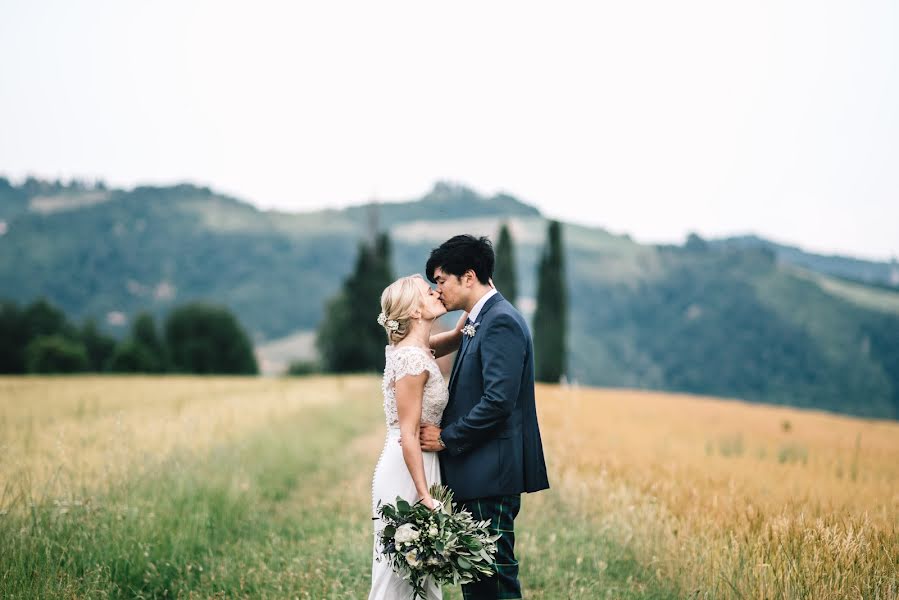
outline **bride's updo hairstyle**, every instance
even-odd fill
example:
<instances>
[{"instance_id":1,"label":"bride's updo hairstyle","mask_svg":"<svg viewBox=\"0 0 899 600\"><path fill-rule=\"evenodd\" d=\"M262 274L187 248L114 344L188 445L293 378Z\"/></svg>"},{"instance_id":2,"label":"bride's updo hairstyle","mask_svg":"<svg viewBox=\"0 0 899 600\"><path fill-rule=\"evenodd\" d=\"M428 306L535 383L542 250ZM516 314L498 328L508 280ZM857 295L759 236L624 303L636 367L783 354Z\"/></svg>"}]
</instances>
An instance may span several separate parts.
<instances>
[{"instance_id":1,"label":"bride's updo hairstyle","mask_svg":"<svg viewBox=\"0 0 899 600\"><path fill-rule=\"evenodd\" d=\"M400 278L385 288L381 296L381 307L382 311L377 321L385 328L390 344L395 344L405 338L409 331L413 313L420 307L421 299L421 292L415 280L424 279L418 274Z\"/></svg>"}]
</instances>

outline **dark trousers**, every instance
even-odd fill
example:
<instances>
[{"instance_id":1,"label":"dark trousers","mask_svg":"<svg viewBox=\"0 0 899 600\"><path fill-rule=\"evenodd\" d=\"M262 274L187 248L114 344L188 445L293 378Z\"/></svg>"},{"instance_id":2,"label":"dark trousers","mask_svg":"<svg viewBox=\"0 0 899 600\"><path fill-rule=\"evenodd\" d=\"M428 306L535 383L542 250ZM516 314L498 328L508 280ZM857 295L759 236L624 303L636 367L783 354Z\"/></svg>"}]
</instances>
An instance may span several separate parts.
<instances>
[{"instance_id":1,"label":"dark trousers","mask_svg":"<svg viewBox=\"0 0 899 600\"><path fill-rule=\"evenodd\" d=\"M514 555L514 520L520 510L521 500L520 495L507 495L469 500L461 503L462 508L471 512L476 521L490 520L489 530L492 535L501 534L500 538L497 542L497 551L495 558L496 575L492 577L468 584L462 586L464 600L483 600L518 599L522 598L520 583L518 579L519 567Z\"/></svg>"}]
</instances>

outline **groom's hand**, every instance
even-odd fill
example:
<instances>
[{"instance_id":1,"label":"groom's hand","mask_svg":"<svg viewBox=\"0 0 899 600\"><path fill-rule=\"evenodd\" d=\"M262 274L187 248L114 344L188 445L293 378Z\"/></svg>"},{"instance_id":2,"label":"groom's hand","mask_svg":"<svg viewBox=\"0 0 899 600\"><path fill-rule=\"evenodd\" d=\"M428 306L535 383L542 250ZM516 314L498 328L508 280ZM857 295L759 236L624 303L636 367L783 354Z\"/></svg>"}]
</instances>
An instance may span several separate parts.
<instances>
[{"instance_id":1,"label":"groom's hand","mask_svg":"<svg viewBox=\"0 0 899 600\"><path fill-rule=\"evenodd\" d=\"M444 447L439 443L438 439L442 429L436 426L427 424L420 425L420 444L423 451L434 452L443 451Z\"/></svg>"}]
</instances>

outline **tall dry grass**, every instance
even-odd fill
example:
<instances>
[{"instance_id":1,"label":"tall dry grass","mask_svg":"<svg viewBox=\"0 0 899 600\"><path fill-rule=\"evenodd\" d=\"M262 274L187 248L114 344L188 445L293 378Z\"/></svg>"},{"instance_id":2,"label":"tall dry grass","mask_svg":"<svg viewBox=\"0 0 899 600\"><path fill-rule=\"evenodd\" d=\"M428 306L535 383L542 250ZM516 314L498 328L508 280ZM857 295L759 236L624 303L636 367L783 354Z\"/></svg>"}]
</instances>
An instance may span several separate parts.
<instances>
[{"instance_id":1,"label":"tall dry grass","mask_svg":"<svg viewBox=\"0 0 899 600\"><path fill-rule=\"evenodd\" d=\"M593 517L597 527L635 551L642 562L653 567L660 577L676 582L684 595L700 598L896 598L899 593L899 423L856 419L815 412L678 395L620 390L581 390L542 385L539 390L541 421L556 483Z\"/></svg>"},{"instance_id":2,"label":"tall dry grass","mask_svg":"<svg viewBox=\"0 0 899 600\"><path fill-rule=\"evenodd\" d=\"M299 380L192 378L66 378L3 380L8 393L0 397L4 446L18 457L17 469L3 471L0 483L7 491L0 509L0 598L346 598L368 584L365 564L370 555L370 500L356 501L346 487L370 467L362 445L369 446L381 412L376 383L369 377L312 378ZM67 488L66 482L80 482L83 487ZM62 459L62 466L42 462Z\"/></svg>"},{"instance_id":3,"label":"tall dry grass","mask_svg":"<svg viewBox=\"0 0 899 600\"><path fill-rule=\"evenodd\" d=\"M103 491L108 483L150 471L172 453L194 453L237 441L246 433L284 419L318 405L337 404L363 389L368 393L368 377L312 378L303 380L214 377L92 377L0 378L0 493L6 505L21 506L10 497L26 495L28 502L79 496Z\"/></svg>"},{"instance_id":4,"label":"tall dry grass","mask_svg":"<svg viewBox=\"0 0 899 600\"><path fill-rule=\"evenodd\" d=\"M15 597L207 597L336 598L364 596L367 587L370 478L383 438L379 382L375 377L281 379L219 378L68 377L0 378L0 520L7 543L0 550L0 595ZM538 404L552 490L526 496L516 528L523 583L529 598L896 598L899 575L899 425L782 408L659 393L539 386ZM448 600L459 598L458 590L447 590Z\"/></svg>"}]
</instances>

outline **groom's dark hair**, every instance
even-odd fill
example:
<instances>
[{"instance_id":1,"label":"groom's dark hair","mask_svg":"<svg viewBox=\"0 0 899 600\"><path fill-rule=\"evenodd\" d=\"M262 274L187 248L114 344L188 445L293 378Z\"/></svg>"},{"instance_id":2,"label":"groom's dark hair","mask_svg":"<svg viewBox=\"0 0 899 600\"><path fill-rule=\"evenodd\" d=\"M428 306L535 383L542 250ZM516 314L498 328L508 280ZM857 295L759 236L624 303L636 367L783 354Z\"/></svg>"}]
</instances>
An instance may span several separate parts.
<instances>
[{"instance_id":1,"label":"groom's dark hair","mask_svg":"<svg viewBox=\"0 0 899 600\"><path fill-rule=\"evenodd\" d=\"M469 270L473 270L478 280L483 284L488 284L490 279L493 275L495 257L492 244L487 237L476 238L466 234L455 236L432 250L426 265L426 273L429 280L435 282L434 273L437 268L441 268L445 273L460 276Z\"/></svg>"}]
</instances>

